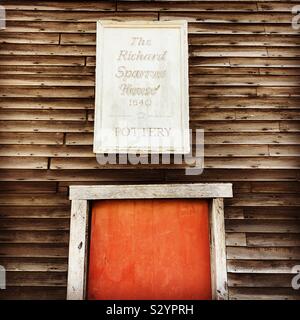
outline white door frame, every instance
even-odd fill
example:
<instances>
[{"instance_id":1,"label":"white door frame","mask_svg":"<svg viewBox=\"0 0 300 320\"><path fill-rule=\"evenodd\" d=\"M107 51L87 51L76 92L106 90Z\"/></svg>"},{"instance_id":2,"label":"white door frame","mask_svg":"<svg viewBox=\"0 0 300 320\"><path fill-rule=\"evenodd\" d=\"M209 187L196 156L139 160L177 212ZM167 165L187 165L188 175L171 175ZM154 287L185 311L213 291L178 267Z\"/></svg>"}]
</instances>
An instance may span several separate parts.
<instances>
[{"instance_id":1,"label":"white door frame","mask_svg":"<svg viewBox=\"0 0 300 320\"><path fill-rule=\"evenodd\" d=\"M224 219L224 209L223 198L227 198L232 197L232 183L212 183L208 184L198 183L196 184L164 184L124 185L70 186L71 214L69 253L67 290L67 300L83 300L86 296L86 288L89 224L89 202L94 200L117 199L148 199L163 198L167 199L176 198L188 198L209 199L210 241L211 277L213 299L220 300L228 299L225 234Z\"/></svg>"}]
</instances>

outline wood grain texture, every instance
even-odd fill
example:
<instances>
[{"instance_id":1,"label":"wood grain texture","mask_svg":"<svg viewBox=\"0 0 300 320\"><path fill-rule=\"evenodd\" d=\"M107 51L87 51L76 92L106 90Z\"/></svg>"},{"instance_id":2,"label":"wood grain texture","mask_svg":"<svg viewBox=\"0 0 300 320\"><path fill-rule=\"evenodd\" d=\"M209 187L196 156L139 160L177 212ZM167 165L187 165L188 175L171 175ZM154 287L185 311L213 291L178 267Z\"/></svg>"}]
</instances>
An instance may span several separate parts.
<instances>
[{"instance_id":1,"label":"wood grain texture","mask_svg":"<svg viewBox=\"0 0 300 320\"><path fill-rule=\"evenodd\" d=\"M214 298L218 300L224 300L228 299L228 286L227 277L226 254L226 245L224 242L224 237L222 236L225 232L224 221L224 204L222 198L216 198L212 200L211 207L210 217L211 233L211 257L213 262L212 267L212 284L213 288L217 288Z\"/></svg>"},{"instance_id":2,"label":"wood grain texture","mask_svg":"<svg viewBox=\"0 0 300 320\"><path fill-rule=\"evenodd\" d=\"M88 245L87 241L88 237L87 233L88 223L88 202L85 200L73 200L72 203L71 216L72 214L71 224L70 228L72 237L70 237L69 248L69 254L70 260L68 264L68 283L67 300L81 300L85 298L86 275L87 261L87 249Z\"/></svg>"},{"instance_id":3,"label":"wood grain texture","mask_svg":"<svg viewBox=\"0 0 300 320\"><path fill-rule=\"evenodd\" d=\"M70 187L70 200L89 200L112 199L130 199L175 198L223 198L232 197L232 185L228 183L226 184L191 184L187 185L177 184L171 184L163 185L159 184L143 185L132 185L116 186L112 185L98 186L74 186Z\"/></svg>"},{"instance_id":4,"label":"wood grain texture","mask_svg":"<svg viewBox=\"0 0 300 320\"><path fill-rule=\"evenodd\" d=\"M4 0L0 3L6 7L7 29L0 32L0 181L0 264L6 266L10 273L7 290L0 290L0 299L66 299L67 241L70 206L68 198L69 185L141 184L150 183L233 183L234 197L225 203L228 285L230 299L300 299L299 293L289 287L292 266L299 264L299 187L300 123L299 119L300 85L300 52L299 31L291 27L292 9L299 1L238 0L226 1L78 1L31 1ZM192 129L205 128L205 170L201 176L186 176L182 168L142 167L95 169L95 160L92 156L96 23L100 19L115 19L119 21L142 20L150 21L180 19L188 20L189 35L190 125ZM27 281L24 272L31 272Z\"/></svg>"}]
</instances>

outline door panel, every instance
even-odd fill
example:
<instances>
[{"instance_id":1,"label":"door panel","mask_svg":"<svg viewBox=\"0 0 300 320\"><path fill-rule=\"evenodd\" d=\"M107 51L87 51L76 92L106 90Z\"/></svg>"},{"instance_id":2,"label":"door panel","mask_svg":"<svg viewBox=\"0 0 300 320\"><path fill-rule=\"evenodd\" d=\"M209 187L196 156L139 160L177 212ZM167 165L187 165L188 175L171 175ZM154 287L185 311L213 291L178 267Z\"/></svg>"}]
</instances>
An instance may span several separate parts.
<instances>
[{"instance_id":1,"label":"door panel","mask_svg":"<svg viewBox=\"0 0 300 320\"><path fill-rule=\"evenodd\" d=\"M153 200L113 200L97 201L93 203L92 212L89 267L88 274L88 299L138 299L211 299L210 251L209 242L208 204L206 200L183 199L155 199Z\"/></svg>"}]
</instances>

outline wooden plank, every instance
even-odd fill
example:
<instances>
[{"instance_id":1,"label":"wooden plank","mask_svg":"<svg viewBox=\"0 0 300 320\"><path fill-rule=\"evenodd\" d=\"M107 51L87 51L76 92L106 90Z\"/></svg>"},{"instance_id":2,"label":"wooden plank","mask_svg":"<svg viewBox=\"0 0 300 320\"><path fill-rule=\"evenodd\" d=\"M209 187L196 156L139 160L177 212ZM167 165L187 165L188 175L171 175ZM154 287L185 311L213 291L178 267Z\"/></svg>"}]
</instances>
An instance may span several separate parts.
<instances>
[{"instance_id":1,"label":"wooden plank","mask_svg":"<svg viewBox=\"0 0 300 320\"><path fill-rule=\"evenodd\" d=\"M39 98L37 97L46 98L94 98L94 87L56 87L54 86L46 88L40 87L12 87L8 86L8 87L3 86L1 89L0 97L4 97L27 98Z\"/></svg>"},{"instance_id":2,"label":"wooden plank","mask_svg":"<svg viewBox=\"0 0 300 320\"><path fill-rule=\"evenodd\" d=\"M18 44L59 44L59 34L54 34L32 33L4 33L0 33L0 43L5 44L3 43Z\"/></svg>"},{"instance_id":3,"label":"wooden plank","mask_svg":"<svg viewBox=\"0 0 300 320\"><path fill-rule=\"evenodd\" d=\"M198 108L194 110L192 108L190 112L191 121L202 120L211 120L211 114L214 116L215 120L228 120L232 119L243 120L253 120L257 121L268 120L295 120L299 119L300 110L287 109L287 110L281 109L283 110L273 110L271 111L267 109L263 109L259 110L251 109L231 111L230 109L222 110L213 110L215 109L210 110L210 114L201 114L201 111L205 111Z\"/></svg>"},{"instance_id":4,"label":"wooden plank","mask_svg":"<svg viewBox=\"0 0 300 320\"><path fill-rule=\"evenodd\" d=\"M24 120L59 120L64 121L62 120L77 121L86 121L86 112L83 110L36 110L28 109L30 110L23 109L11 110L4 109L0 110L0 118L2 121L7 120L19 120L20 118Z\"/></svg>"},{"instance_id":5,"label":"wooden plank","mask_svg":"<svg viewBox=\"0 0 300 320\"><path fill-rule=\"evenodd\" d=\"M300 259L300 247L295 247L289 248L285 247L269 248L261 248L239 247L227 247L227 259L256 260L295 260Z\"/></svg>"},{"instance_id":6,"label":"wooden plank","mask_svg":"<svg viewBox=\"0 0 300 320\"><path fill-rule=\"evenodd\" d=\"M288 12L292 12L292 9L295 4L297 4L297 2L291 1L275 2L277 1L273 1L268 2L259 2L257 3L257 7L258 11L266 11L266 12L270 11L275 12L280 11L278 12L283 12L287 11Z\"/></svg>"},{"instance_id":7,"label":"wooden plank","mask_svg":"<svg viewBox=\"0 0 300 320\"><path fill-rule=\"evenodd\" d=\"M166 173L166 181L170 182L173 181L189 181L200 182L198 180L215 182L216 181L226 181L230 182L235 181L297 181L299 178L299 174L298 170L277 170L279 169L274 170L269 168L261 170L245 169L239 169L236 168L232 169L212 169L214 170L205 169L201 176L185 176L184 171L176 170L168 170Z\"/></svg>"},{"instance_id":8,"label":"wooden plank","mask_svg":"<svg viewBox=\"0 0 300 320\"><path fill-rule=\"evenodd\" d=\"M189 69L189 73L191 76L200 75L230 75L273 75L271 76L278 75L295 76L300 74L300 68L292 68L294 69L289 68L259 67L246 67L226 66L220 67L222 66L212 66L190 65ZM254 97L250 100L254 101ZM276 100L273 101L276 103ZM233 100L235 99L230 99Z\"/></svg>"},{"instance_id":9,"label":"wooden plank","mask_svg":"<svg viewBox=\"0 0 300 320\"><path fill-rule=\"evenodd\" d=\"M188 30L189 34L206 34L204 35L217 34L221 35L238 34L267 34L264 25L260 24L252 24L242 23L238 24L222 23L188 23ZM297 34L297 32L290 28L292 31L285 27L284 31L288 34ZM269 33L273 32L273 29L270 28Z\"/></svg>"},{"instance_id":10,"label":"wooden plank","mask_svg":"<svg viewBox=\"0 0 300 320\"><path fill-rule=\"evenodd\" d=\"M269 152L271 156L289 156L299 157L300 155L300 147L298 144L297 146L291 145L286 145L284 146L269 146Z\"/></svg>"},{"instance_id":11,"label":"wooden plank","mask_svg":"<svg viewBox=\"0 0 300 320\"><path fill-rule=\"evenodd\" d=\"M46 287L66 287L66 282L67 276L66 272L54 272L56 273L48 272L49 273L41 272L7 272L7 287L13 286L19 286L23 287L23 286Z\"/></svg>"},{"instance_id":12,"label":"wooden plank","mask_svg":"<svg viewBox=\"0 0 300 320\"><path fill-rule=\"evenodd\" d=\"M0 145L0 152L1 156L16 156L39 157L93 157L94 155L93 151L91 146L57 146L35 145L37 146L29 145Z\"/></svg>"},{"instance_id":13,"label":"wooden plank","mask_svg":"<svg viewBox=\"0 0 300 320\"><path fill-rule=\"evenodd\" d=\"M79 169L83 170L92 169L96 170L103 169L125 169L123 170L134 169L182 169L193 168L196 161L190 162L183 160L176 164L171 158L171 161L167 160L166 162L171 162L169 163L164 163L160 160L154 163L151 163L151 158L147 156L139 157L140 156L130 155L132 163L128 161L124 164L126 160L122 157L122 163L111 161L114 163L104 163L97 161L96 157L90 158L87 157L83 158L74 157L72 158L63 158L59 157L50 159L50 170ZM198 166L201 161L198 157Z\"/></svg>"},{"instance_id":14,"label":"wooden plank","mask_svg":"<svg viewBox=\"0 0 300 320\"><path fill-rule=\"evenodd\" d=\"M209 85L224 86L300 86L300 77L296 76L285 76L283 75L279 78L271 76L263 75L256 75L258 76L252 75L251 76L245 75L231 75L221 76L215 77L215 75L203 75L201 78L192 76L190 78L190 85L195 86L205 86Z\"/></svg>"},{"instance_id":15,"label":"wooden plank","mask_svg":"<svg viewBox=\"0 0 300 320\"><path fill-rule=\"evenodd\" d=\"M71 181L79 182L84 181L92 181L115 182L123 183L133 181L137 181L142 182L146 176L147 181L170 182L198 182L202 181L209 182L221 182L244 181L297 181L299 178L299 170L271 169L256 170L248 169L213 169L206 169L201 176L185 176L185 170L170 169L166 172L161 168L154 170L150 169L136 170L130 168L117 171L113 169L101 170L96 171L92 169L90 170L41 170L37 171L28 169L23 171L10 169L0 170L0 177L1 181Z\"/></svg>"},{"instance_id":16,"label":"wooden plank","mask_svg":"<svg viewBox=\"0 0 300 320\"><path fill-rule=\"evenodd\" d=\"M20 3L17 1L3 0L2 3L8 10L44 10L46 11L51 10L56 10L87 11L100 11L115 10L115 3L106 1L89 1L89 3L78 3L75 7L73 2L49 1L41 1L37 3L30 1L25 0Z\"/></svg>"},{"instance_id":17,"label":"wooden plank","mask_svg":"<svg viewBox=\"0 0 300 320\"><path fill-rule=\"evenodd\" d=\"M49 45L27 44L7 44L3 43L5 44L1 44L0 51L0 55L24 55L28 56L33 55L46 55L67 56L65 55L72 56L78 56L95 55L95 46L82 46L66 45L62 46L58 45Z\"/></svg>"},{"instance_id":18,"label":"wooden plank","mask_svg":"<svg viewBox=\"0 0 300 320\"><path fill-rule=\"evenodd\" d=\"M68 248L66 244L10 244L4 243L6 244L0 244L0 253L2 257L23 257L56 258L68 258Z\"/></svg>"},{"instance_id":19,"label":"wooden plank","mask_svg":"<svg viewBox=\"0 0 300 320\"><path fill-rule=\"evenodd\" d=\"M298 68L291 69L289 68L259 68L259 72L260 74L277 75L299 75L300 71L300 69Z\"/></svg>"},{"instance_id":20,"label":"wooden plank","mask_svg":"<svg viewBox=\"0 0 300 320\"><path fill-rule=\"evenodd\" d=\"M145 185L122 185L117 186L113 185L97 186L70 186L70 200L84 200L117 199L164 198L216 198L221 197L223 198L232 197L232 186L229 182L224 184L175 184L161 185L157 184Z\"/></svg>"},{"instance_id":21,"label":"wooden plank","mask_svg":"<svg viewBox=\"0 0 300 320\"><path fill-rule=\"evenodd\" d=\"M3 206L28 206L32 207L37 206L50 206L48 207L55 206L68 206L70 203L66 196L62 195L62 196L57 194L51 195L53 194L36 194L32 195L28 194L0 194L0 205Z\"/></svg>"},{"instance_id":22,"label":"wooden plank","mask_svg":"<svg viewBox=\"0 0 300 320\"><path fill-rule=\"evenodd\" d=\"M206 157L255 157L259 156L260 157L269 155L268 148L267 146L261 145L210 145L206 144L204 148L204 153Z\"/></svg>"},{"instance_id":23,"label":"wooden plank","mask_svg":"<svg viewBox=\"0 0 300 320\"><path fill-rule=\"evenodd\" d=\"M16 207L12 206L7 207L7 206L0 207L0 219L8 218L12 219L25 218L37 218L42 219L47 218L45 219L56 218L62 218L67 219L70 215L70 207L68 206L62 207L64 206L58 207L36 206L32 207L24 206L20 205ZM41 185L44 184L40 182L35 182ZM19 185L22 182L18 182ZM10 183L9 181L5 183Z\"/></svg>"},{"instance_id":24,"label":"wooden plank","mask_svg":"<svg viewBox=\"0 0 300 320\"><path fill-rule=\"evenodd\" d=\"M85 298L86 283L87 257L87 246L88 210L88 202L85 200L72 200L71 218L70 235L69 248L69 252L67 290L67 300L81 300Z\"/></svg>"},{"instance_id":25,"label":"wooden plank","mask_svg":"<svg viewBox=\"0 0 300 320\"><path fill-rule=\"evenodd\" d=\"M226 207L225 210L225 219L244 219L244 210L243 208L231 207ZM235 189L236 181L233 185L233 190L235 195Z\"/></svg>"},{"instance_id":26,"label":"wooden plank","mask_svg":"<svg viewBox=\"0 0 300 320\"><path fill-rule=\"evenodd\" d=\"M291 288L231 288L229 292L230 299L235 300L299 300L300 297L299 292L296 291Z\"/></svg>"},{"instance_id":27,"label":"wooden plank","mask_svg":"<svg viewBox=\"0 0 300 320\"><path fill-rule=\"evenodd\" d=\"M71 11L65 8L64 10L53 10L49 11L41 10L6 10L6 20L9 21L57 21L68 22L72 21L77 22L94 22L100 20L115 20L119 21L138 20L158 20L158 14L155 12L125 12L103 11L92 10L88 11Z\"/></svg>"},{"instance_id":28,"label":"wooden plank","mask_svg":"<svg viewBox=\"0 0 300 320\"><path fill-rule=\"evenodd\" d=\"M218 168L229 169L231 168L248 169L250 168L255 169L261 168L260 169L300 169L300 159L292 157L264 157L266 158L258 157L245 159L241 157L229 158L205 158L205 168Z\"/></svg>"},{"instance_id":29,"label":"wooden plank","mask_svg":"<svg viewBox=\"0 0 300 320\"><path fill-rule=\"evenodd\" d=\"M251 191L251 182L236 182L233 187L234 193L234 194L238 194L243 193L243 194L250 193Z\"/></svg>"},{"instance_id":30,"label":"wooden plank","mask_svg":"<svg viewBox=\"0 0 300 320\"><path fill-rule=\"evenodd\" d=\"M300 193L300 182L251 182L251 192L257 193Z\"/></svg>"},{"instance_id":31,"label":"wooden plank","mask_svg":"<svg viewBox=\"0 0 300 320\"><path fill-rule=\"evenodd\" d=\"M196 66L215 67L230 67L230 58L226 57L209 58L205 57L189 57L189 66Z\"/></svg>"},{"instance_id":32,"label":"wooden plank","mask_svg":"<svg viewBox=\"0 0 300 320\"><path fill-rule=\"evenodd\" d=\"M32 32L55 33L96 33L96 22L64 22L56 21L58 22L46 21L7 21L6 26L5 33L28 32L32 33Z\"/></svg>"},{"instance_id":33,"label":"wooden plank","mask_svg":"<svg viewBox=\"0 0 300 320\"><path fill-rule=\"evenodd\" d=\"M89 66L95 66L96 64L96 58L94 57L86 57L86 65Z\"/></svg>"},{"instance_id":34,"label":"wooden plank","mask_svg":"<svg viewBox=\"0 0 300 320\"><path fill-rule=\"evenodd\" d=\"M271 149L273 153L274 156L276 151L277 146L279 148L283 145L298 145L300 140L300 135L296 133L270 133L266 132L262 133L240 133L242 132L234 133L213 133L207 132L209 133L205 133L205 142L208 144L217 144L215 145L224 144L240 144L238 145L247 144L263 144L276 145L269 147L271 153Z\"/></svg>"},{"instance_id":35,"label":"wooden plank","mask_svg":"<svg viewBox=\"0 0 300 320\"><path fill-rule=\"evenodd\" d=\"M296 232L299 234L286 234L289 232L293 232L291 231L296 229L289 228L287 232L283 231L285 232L278 234L272 234L272 235L261 233L259 234L255 233L251 233L247 234L247 245L250 247L277 247L275 246L284 247L291 247L300 246L300 242L299 226L298 224L298 229Z\"/></svg>"},{"instance_id":36,"label":"wooden plank","mask_svg":"<svg viewBox=\"0 0 300 320\"><path fill-rule=\"evenodd\" d=\"M0 61L1 69L3 65L4 66L31 66L35 65L46 66L85 66L85 57L75 56L70 57L68 56L22 56L22 60L17 56L11 56L0 56Z\"/></svg>"},{"instance_id":37,"label":"wooden plank","mask_svg":"<svg viewBox=\"0 0 300 320\"><path fill-rule=\"evenodd\" d=\"M246 241L246 237L245 233L240 232L238 233L226 233L226 246L245 246L247 245Z\"/></svg>"},{"instance_id":38,"label":"wooden plank","mask_svg":"<svg viewBox=\"0 0 300 320\"><path fill-rule=\"evenodd\" d=\"M4 182L0 181L0 193L52 193L56 193L57 183L55 182L47 182L43 183L33 182ZM1 152L0 150L0 154L2 154Z\"/></svg>"},{"instance_id":39,"label":"wooden plank","mask_svg":"<svg viewBox=\"0 0 300 320\"><path fill-rule=\"evenodd\" d=\"M212 289L214 293L213 299L220 300L224 300L228 299L228 289L227 276L226 255L225 235L224 218L224 206L223 199L219 198L214 198L211 203L210 213L211 247L211 256L212 260L211 264L212 282Z\"/></svg>"},{"instance_id":40,"label":"wooden plank","mask_svg":"<svg viewBox=\"0 0 300 320\"><path fill-rule=\"evenodd\" d=\"M82 158L76 157L68 158L58 157L50 159L50 170L58 170L69 169L67 170L76 169L82 169L80 170L93 169L95 170L100 169L158 169L163 168L167 169L172 168L183 169L189 166L182 161L182 164L151 164L147 156L143 157L143 161L137 164L130 164L128 160L125 165L116 163L107 163L103 164L97 161L96 156L92 157L86 157ZM136 160L136 158L133 159Z\"/></svg>"},{"instance_id":41,"label":"wooden plank","mask_svg":"<svg viewBox=\"0 0 300 320\"><path fill-rule=\"evenodd\" d=\"M300 263L300 261L296 261L280 260L276 261L270 260L261 261L253 260L228 260L227 262L228 272L235 273L255 273L255 274L259 273L270 274L291 274L292 268Z\"/></svg>"},{"instance_id":42,"label":"wooden plank","mask_svg":"<svg viewBox=\"0 0 300 320\"><path fill-rule=\"evenodd\" d=\"M290 68L299 66L299 61L298 59L294 59L281 57L282 58L265 58L267 59L259 58L230 58L229 63L229 65L237 67L276 67L280 68L284 67L288 67Z\"/></svg>"},{"instance_id":43,"label":"wooden plank","mask_svg":"<svg viewBox=\"0 0 300 320\"><path fill-rule=\"evenodd\" d=\"M64 231L36 231L38 230L30 231L13 231L15 230L3 231L2 229L0 236L0 243L68 243L69 239L69 233Z\"/></svg>"},{"instance_id":44,"label":"wooden plank","mask_svg":"<svg viewBox=\"0 0 300 320\"><path fill-rule=\"evenodd\" d=\"M268 56L273 57L282 57L282 56L286 57L290 57L294 58L296 57L300 57L300 49L296 47L291 48L287 47L273 47L271 48L267 48Z\"/></svg>"},{"instance_id":45,"label":"wooden plank","mask_svg":"<svg viewBox=\"0 0 300 320\"><path fill-rule=\"evenodd\" d=\"M164 182L164 173L162 169L157 170L145 169L142 176L140 171L133 170L130 167L127 171L126 169L117 172L116 170L101 170L97 171L93 170L40 170L37 173L36 170L8 170L10 169L0 170L0 181L20 181L18 180L26 181L98 181L109 182L118 181L123 183L132 181L139 182L145 181L145 176L147 181ZM290 179L295 179L295 175L291 176ZM276 175L275 178L279 179ZM216 180L215 176L213 180ZM273 174L272 179L274 179ZM286 176L285 179L288 179Z\"/></svg>"},{"instance_id":46,"label":"wooden plank","mask_svg":"<svg viewBox=\"0 0 300 320\"><path fill-rule=\"evenodd\" d=\"M245 195L241 194L237 195L234 199L230 199L226 200L226 205L231 206L271 206L269 207L276 206L299 206L300 204L300 200L297 194L274 194L270 195L266 194L256 194L252 193L251 195Z\"/></svg>"},{"instance_id":47,"label":"wooden plank","mask_svg":"<svg viewBox=\"0 0 300 320\"><path fill-rule=\"evenodd\" d=\"M196 3L195 1L179 1L175 2L171 1L167 2L165 1L145 2L119 1L117 4L117 10L120 11L183 11L217 11L221 12L228 11L249 12L256 11L257 9L254 3L244 3L242 4L234 1L228 2L219 2L218 6L215 6L213 2L200 2Z\"/></svg>"},{"instance_id":48,"label":"wooden plank","mask_svg":"<svg viewBox=\"0 0 300 320\"><path fill-rule=\"evenodd\" d=\"M27 65L23 66L5 65L7 66L1 66L0 74L11 75L35 75L42 74L46 77L49 75L55 75L59 74L64 75L95 75L95 68L91 67L79 66L37 66L31 66ZM48 103L52 102L48 100Z\"/></svg>"},{"instance_id":49,"label":"wooden plank","mask_svg":"<svg viewBox=\"0 0 300 320\"><path fill-rule=\"evenodd\" d=\"M288 132L288 131L292 132L296 132L300 131L300 126L299 122L293 121L281 121L279 125L280 126L280 130L284 132Z\"/></svg>"},{"instance_id":50,"label":"wooden plank","mask_svg":"<svg viewBox=\"0 0 300 320\"><path fill-rule=\"evenodd\" d=\"M63 86L71 86L90 87L94 85L94 76L85 76L79 75L81 76L71 75L73 76L67 75L68 76L63 75L57 76L47 75L16 75L12 76L8 75L2 75L0 81L0 86L58 86L56 87Z\"/></svg>"},{"instance_id":51,"label":"wooden plank","mask_svg":"<svg viewBox=\"0 0 300 320\"><path fill-rule=\"evenodd\" d=\"M254 87L240 87L230 86L226 87L226 86L221 87L205 86L200 87L194 86L190 86L189 90L190 94L190 97L223 97L221 96L230 97L250 97L257 96L257 89Z\"/></svg>"},{"instance_id":52,"label":"wooden plank","mask_svg":"<svg viewBox=\"0 0 300 320\"><path fill-rule=\"evenodd\" d=\"M96 35L94 34L85 34L73 33L75 34L69 33L70 34L66 33L65 34L61 34L61 38L60 43L63 45L96 45Z\"/></svg>"},{"instance_id":53,"label":"wooden plank","mask_svg":"<svg viewBox=\"0 0 300 320\"><path fill-rule=\"evenodd\" d=\"M226 232L239 232L256 233L281 233L285 234L294 233L300 233L300 221L296 220L287 220L289 221L281 220L277 220L273 221L267 220L258 220L250 219L252 220L244 219L231 219L226 221ZM252 245L248 241L248 233L247 236L247 244ZM262 234L261 239L263 243L264 235ZM284 238L284 235L281 235L282 239ZM265 235L268 237L270 235Z\"/></svg>"},{"instance_id":54,"label":"wooden plank","mask_svg":"<svg viewBox=\"0 0 300 320\"><path fill-rule=\"evenodd\" d=\"M296 219L296 220L300 219L300 215L299 208L295 207L286 207L280 206L278 207L272 207L271 211L269 207L247 207L243 208L244 216L247 219L276 219L292 220ZM282 183L285 185L285 182L279 182ZM292 184L294 183L292 182L287 182ZM280 183L278 182L274 182L278 184Z\"/></svg>"},{"instance_id":55,"label":"wooden plank","mask_svg":"<svg viewBox=\"0 0 300 320\"><path fill-rule=\"evenodd\" d=\"M272 24L265 24L265 33L268 34L272 35L274 34L297 35L299 30L292 28L290 24L280 24L276 25ZM291 17L292 19L292 16Z\"/></svg>"},{"instance_id":56,"label":"wooden plank","mask_svg":"<svg viewBox=\"0 0 300 320\"><path fill-rule=\"evenodd\" d=\"M222 12L222 14L215 12L203 12L160 12L160 20L164 21L169 20L175 20L179 19L182 20L186 20L189 22L193 22L200 23L205 22L216 23L256 23L256 24L268 22L273 24L278 23L290 23L291 19L290 13L275 13L261 13L263 12L258 13L254 12L250 14L249 13L233 12Z\"/></svg>"},{"instance_id":57,"label":"wooden plank","mask_svg":"<svg viewBox=\"0 0 300 320\"><path fill-rule=\"evenodd\" d=\"M6 136L7 134L11 136L7 139L10 141L19 141L14 139L10 133L15 131L17 136L24 135L19 133L24 133L25 137L32 138L37 138L39 134L42 139L43 136L48 140L44 140L44 144L54 144L47 141L49 141L45 133L50 132L54 133L54 137L61 136L66 132L75 132L83 134L87 132L93 132L94 128L93 123L89 122L75 121L27 121L0 121L0 130L7 133L0 133L0 142L3 138L7 142ZM29 133L36 133L35 136L30 135ZM12 142L9 144L16 144L19 142ZM57 142L56 144L62 144ZM25 138L21 141L26 140ZM52 136L48 134L49 137Z\"/></svg>"},{"instance_id":58,"label":"wooden plank","mask_svg":"<svg viewBox=\"0 0 300 320\"><path fill-rule=\"evenodd\" d=\"M59 99L51 98L53 99L41 98L33 99L15 98L0 98L0 109L36 109L34 110L42 109L64 109L68 110L79 109L94 109L94 101L91 99ZM22 69L25 67L17 68L13 67L16 72L23 72L23 70L28 70L26 65L26 69ZM77 67L65 67L76 71ZM44 72L44 67L38 67L41 72ZM63 73L61 66L56 70ZM55 73L56 68L50 67ZM33 67L28 67L34 72L35 72ZM3 71L3 69L0 70Z\"/></svg>"},{"instance_id":59,"label":"wooden plank","mask_svg":"<svg viewBox=\"0 0 300 320\"><path fill-rule=\"evenodd\" d=\"M63 143L63 134L61 133L56 133L52 134L46 133L19 133L1 132L0 135L0 143L3 144L31 144L29 145L36 144L62 145Z\"/></svg>"},{"instance_id":60,"label":"wooden plank","mask_svg":"<svg viewBox=\"0 0 300 320\"><path fill-rule=\"evenodd\" d=\"M21 287L18 286L14 287L8 287L5 291L3 290L0 291L0 296L1 300L14 300L12 299L21 300L64 300L66 297L66 288L62 287L31 287L29 286L25 287Z\"/></svg>"},{"instance_id":61,"label":"wooden plank","mask_svg":"<svg viewBox=\"0 0 300 320\"><path fill-rule=\"evenodd\" d=\"M37 158L27 157L17 157L19 158L13 157L2 157L1 155L0 160L0 169L47 169L48 167L48 158L42 157Z\"/></svg>"},{"instance_id":62,"label":"wooden plank","mask_svg":"<svg viewBox=\"0 0 300 320\"><path fill-rule=\"evenodd\" d=\"M291 281L293 276L285 274L266 274L268 275L260 274L233 274L229 273L228 278L228 282L231 287L264 287L262 288L271 287L275 288L278 287L285 288L283 287L290 288L291 286Z\"/></svg>"},{"instance_id":63,"label":"wooden plank","mask_svg":"<svg viewBox=\"0 0 300 320\"><path fill-rule=\"evenodd\" d=\"M205 110L199 110L199 108L195 109L197 110L190 109L190 117L191 121L198 120L210 120L212 119L212 115L215 120L231 120L235 119L236 110L224 109L223 110L217 109L211 109L210 112L211 110L210 114L204 113L206 112L200 112Z\"/></svg>"},{"instance_id":64,"label":"wooden plank","mask_svg":"<svg viewBox=\"0 0 300 320\"><path fill-rule=\"evenodd\" d=\"M209 121L192 121L190 127L194 129L196 128L200 128L205 130L205 132L242 132L240 133L249 132L279 132L279 121L244 121L246 120L240 121L236 120L232 121L221 121L215 122L212 120Z\"/></svg>"},{"instance_id":65,"label":"wooden plank","mask_svg":"<svg viewBox=\"0 0 300 320\"><path fill-rule=\"evenodd\" d=\"M190 47L190 56L195 57L267 57L268 55L267 50L266 48L258 47L252 48L254 47L244 47L236 46L238 47L210 46L196 46L194 47Z\"/></svg>"},{"instance_id":66,"label":"wooden plank","mask_svg":"<svg viewBox=\"0 0 300 320\"><path fill-rule=\"evenodd\" d=\"M29 218L24 218L2 218L1 223L0 230L10 231L14 230L23 231L56 231L69 230L69 219L58 218L45 218L41 219L33 218ZM2 239L2 231L0 237Z\"/></svg>"},{"instance_id":67,"label":"wooden plank","mask_svg":"<svg viewBox=\"0 0 300 320\"><path fill-rule=\"evenodd\" d=\"M291 109L285 110L272 110L272 112L267 112L269 111L265 109L263 110L250 110L246 109L248 110L237 110L236 113L236 118L239 120L251 120L249 119L257 120L299 120L300 118L300 111L298 110L289 110Z\"/></svg>"},{"instance_id":68,"label":"wooden plank","mask_svg":"<svg viewBox=\"0 0 300 320\"><path fill-rule=\"evenodd\" d=\"M297 87L257 87L257 94L258 96L267 97L271 96L276 97L299 97L299 93Z\"/></svg>"},{"instance_id":69,"label":"wooden plank","mask_svg":"<svg viewBox=\"0 0 300 320\"><path fill-rule=\"evenodd\" d=\"M207 75L214 74L221 74L219 75L232 74L232 75L236 74L240 75L241 74L248 74L246 75L253 74L259 74L259 68L252 68L226 67L212 67L196 66L190 65L189 68L189 74L192 75L198 75L209 74Z\"/></svg>"},{"instance_id":70,"label":"wooden plank","mask_svg":"<svg viewBox=\"0 0 300 320\"><path fill-rule=\"evenodd\" d=\"M86 134L68 133L67 132L65 141L66 145L92 145L93 143L93 135L91 134Z\"/></svg>"},{"instance_id":71,"label":"wooden plank","mask_svg":"<svg viewBox=\"0 0 300 320\"><path fill-rule=\"evenodd\" d=\"M46 272L67 272L67 259L47 258L49 259L39 258L0 258L0 264L5 266L6 270L11 272L26 271L30 271L35 272L33 271Z\"/></svg>"},{"instance_id":72,"label":"wooden plank","mask_svg":"<svg viewBox=\"0 0 300 320\"><path fill-rule=\"evenodd\" d=\"M189 68L189 74L194 76L197 75L274 75L281 75L292 76L300 74L300 68L289 68L285 67L281 68L269 67L246 67L226 66L220 67L222 66L203 66L199 65L192 66L192 64ZM263 105L263 99L257 99L260 105ZM276 103L280 98L276 98L272 100ZM280 99L285 103L288 107L288 101L284 101L284 99ZM255 97L252 97L250 103L256 99ZM295 101L297 99L293 98L291 102ZM242 105L248 102L244 101L243 100ZM270 107L275 107L270 103L269 101ZM235 99L231 99L232 104ZM230 99L226 98L225 102ZM209 100L208 98L204 100ZM271 100L272 98L267 100ZM197 100L198 99L192 99Z\"/></svg>"}]
</instances>

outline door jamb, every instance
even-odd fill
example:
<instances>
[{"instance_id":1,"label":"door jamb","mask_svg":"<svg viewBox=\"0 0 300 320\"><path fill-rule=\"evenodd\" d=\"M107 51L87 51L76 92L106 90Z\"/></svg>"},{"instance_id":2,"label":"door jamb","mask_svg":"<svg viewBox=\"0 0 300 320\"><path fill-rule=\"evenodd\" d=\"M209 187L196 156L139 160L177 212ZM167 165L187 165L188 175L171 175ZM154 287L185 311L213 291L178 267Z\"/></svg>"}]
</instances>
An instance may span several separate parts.
<instances>
[{"instance_id":1,"label":"door jamb","mask_svg":"<svg viewBox=\"0 0 300 320\"><path fill-rule=\"evenodd\" d=\"M71 215L69 251L67 294L67 300L84 300L86 296L86 285L88 252L89 220L89 203L94 200L115 199L131 199L180 198L188 198L209 199L210 241L211 274L212 292L212 298L215 300L224 300L228 299L225 234L224 217L224 205L223 198L228 198L232 197L232 183L212 183L210 184L198 183L196 184L165 184L129 185L70 186Z\"/></svg>"}]
</instances>

